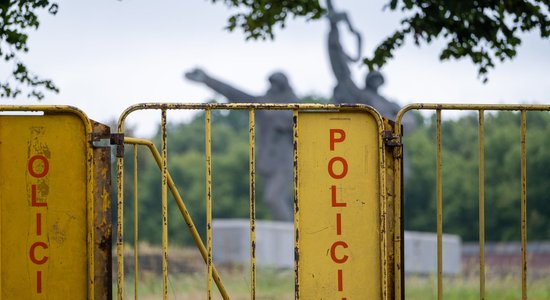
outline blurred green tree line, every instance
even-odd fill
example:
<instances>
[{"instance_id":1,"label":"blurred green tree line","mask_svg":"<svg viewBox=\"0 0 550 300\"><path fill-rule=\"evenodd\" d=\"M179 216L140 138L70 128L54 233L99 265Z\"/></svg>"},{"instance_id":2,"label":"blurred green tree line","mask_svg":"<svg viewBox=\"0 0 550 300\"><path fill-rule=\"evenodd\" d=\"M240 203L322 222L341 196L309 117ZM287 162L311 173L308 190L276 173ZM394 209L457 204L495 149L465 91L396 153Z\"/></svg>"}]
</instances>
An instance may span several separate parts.
<instances>
[{"instance_id":1,"label":"blurred green tree line","mask_svg":"<svg viewBox=\"0 0 550 300\"><path fill-rule=\"evenodd\" d=\"M520 240L520 115L511 111L485 114L485 211L486 239L492 241ZM479 216L478 195L478 113L444 120L442 126L443 144L442 148L443 164L443 229L445 233L459 234L465 242L478 240L478 220ZM213 218L249 218L249 180L248 111L213 111L212 122L212 140ZM196 114L188 123L168 123L168 144L169 170L203 240L206 234L204 112ZM421 122L419 128L404 138L405 154L410 170L405 182L405 229L410 230L435 232L436 228L435 171L435 118L416 115ZM550 135L550 114L546 112L527 112L527 202L528 240L550 240L550 152L547 148ZM154 160L146 148L138 148L139 240L160 245L161 237L161 174ZM125 163L125 240L130 243L133 239L133 148L127 145ZM168 218L170 243L191 245L192 239L169 191L169 213ZM262 179L257 177L257 219L269 219L269 214L262 200ZM160 150L160 133L152 138Z\"/></svg>"}]
</instances>

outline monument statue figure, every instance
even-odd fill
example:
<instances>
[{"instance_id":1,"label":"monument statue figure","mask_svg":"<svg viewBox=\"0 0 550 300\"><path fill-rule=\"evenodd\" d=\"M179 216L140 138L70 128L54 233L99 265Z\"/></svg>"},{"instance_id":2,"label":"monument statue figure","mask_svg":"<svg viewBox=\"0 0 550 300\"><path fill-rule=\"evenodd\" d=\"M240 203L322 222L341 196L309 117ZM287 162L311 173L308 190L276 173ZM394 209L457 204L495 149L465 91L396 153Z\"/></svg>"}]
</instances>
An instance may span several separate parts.
<instances>
[{"instance_id":1,"label":"monument statue figure","mask_svg":"<svg viewBox=\"0 0 550 300\"><path fill-rule=\"evenodd\" d=\"M280 221L292 221L294 216L291 204L293 169L293 145L292 136L293 128L292 113L288 111L262 110L256 110L256 118L257 130L256 134L257 150L257 171L264 183L264 198L273 219ZM187 79L204 84L213 90L222 95L230 102L237 103L292 103L300 101L290 85L287 76L280 72L276 72L269 76L270 86L265 95L253 96L217 79L210 76L201 69L197 68L184 74Z\"/></svg>"},{"instance_id":2,"label":"monument statue figure","mask_svg":"<svg viewBox=\"0 0 550 300\"><path fill-rule=\"evenodd\" d=\"M360 103L369 105L373 107L384 117L394 120L401 107L394 102L388 100L378 93L378 88L384 83L384 79L381 73L377 71L373 71L367 74L365 81L365 87L361 88L357 86L351 77L351 72L348 64L351 62L356 62L360 56L359 52L356 59L350 57L344 50L340 41L340 35L338 23L345 22L350 32L356 36L358 45L357 49L361 52L361 35L352 25L346 13L335 11L333 6L331 0L327 0L327 17L330 23L330 29L328 37L328 50L331 66L337 83L333 91L333 97L335 102L340 103ZM405 118L403 123L406 130L411 130L414 126L414 121L409 113Z\"/></svg>"}]
</instances>

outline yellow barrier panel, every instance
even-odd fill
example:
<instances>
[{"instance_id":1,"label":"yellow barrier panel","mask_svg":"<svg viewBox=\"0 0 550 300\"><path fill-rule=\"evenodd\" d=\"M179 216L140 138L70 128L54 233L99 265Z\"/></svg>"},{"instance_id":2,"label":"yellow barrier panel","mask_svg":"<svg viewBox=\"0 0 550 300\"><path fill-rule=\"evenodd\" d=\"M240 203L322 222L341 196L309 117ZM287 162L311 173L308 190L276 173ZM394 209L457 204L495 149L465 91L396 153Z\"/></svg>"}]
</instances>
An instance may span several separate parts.
<instances>
[{"instance_id":1,"label":"yellow barrier panel","mask_svg":"<svg viewBox=\"0 0 550 300\"><path fill-rule=\"evenodd\" d=\"M299 205L296 210L296 237L299 249L296 257L299 275L299 291L297 299L313 299L321 296L330 299L382 299L382 277L384 245L380 243L385 227L382 221L380 178L380 156L379 125L375 117L366 113L316 113L307 112L298 114L297 125L298 172L297 176Z\"/></svg>"},{"instance_id":2,"label":"yellow barrier panel","mask_svg":"<svg viewBox=\"0 0 550 300\"><path fill-rule=\"evenodd\" d=\"M44 115L0 115L0 232L0 261L0 299L64 299L69 295L74 299L94 299L94 259L95 243L94 234L93 177L92 170L93 153L91 145L92 124L83 113L71 107L13 107L0 107L0 111L39 111Z\"/></svg>"}]
</instances>

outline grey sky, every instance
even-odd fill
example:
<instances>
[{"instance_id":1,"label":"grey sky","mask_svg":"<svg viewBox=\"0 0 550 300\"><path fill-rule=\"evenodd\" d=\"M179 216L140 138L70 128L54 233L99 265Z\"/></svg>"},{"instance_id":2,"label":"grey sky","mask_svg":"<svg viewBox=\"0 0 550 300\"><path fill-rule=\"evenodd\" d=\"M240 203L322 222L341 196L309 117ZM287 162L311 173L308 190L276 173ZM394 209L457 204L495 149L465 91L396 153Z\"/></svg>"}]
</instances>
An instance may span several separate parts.
<instances>
[{"instance_id":1,"label":"grey sky","mask_svg":"<svg viewBox=\"0 0 550 300\"><path fill-rule=\"evenodd\" d=\"M31 69L42 76L53 79L61 89L61 94L49 94L41 104L71 104L83 110L93 119L104 121L118 116L123 109L135 103L147 101L200 102L215 96L210 90L182 79L182 72L196 66L251 93L263 93L267 86L266 77L276 69L287 73L294 88L299 95L315 94L327 97L331 95L334 81L327 58L326 47L327 21L308 22L292 19L284 30L277 30L276 41L246 42L241 32L228 33L224 28L230 12L223 4L213 5L207 0L161 0L157 1L131 0L118 1L112 0L89 1L79 0L59 0L59 12L57 16L43 15L40 29L30 36L30 53L23 58ZM419 48L409 42L382 71L387 79L381 93L403 105L412 102L532 103L550 103L550 42L540 40L534 32L523 37L523 44L516 59L498 65L489 75L489 84L483 84L477 78L477 70L468 60L439 63L438 56L441 42ZM348 11L355 27L363 33L363 55L370 54L375 45L398 25L399 13L382 12L385 1L365 1L335 0L336 9ZM359 64L352 67L357 82L361 85L367 69ZM0 100L0 104L38 104L34 101L19 100ZM145 134L152 132L151 119L146 119L149 125L139 129ZM349 50L355 48L349 36Z\"/></svg>"}]
</instances>

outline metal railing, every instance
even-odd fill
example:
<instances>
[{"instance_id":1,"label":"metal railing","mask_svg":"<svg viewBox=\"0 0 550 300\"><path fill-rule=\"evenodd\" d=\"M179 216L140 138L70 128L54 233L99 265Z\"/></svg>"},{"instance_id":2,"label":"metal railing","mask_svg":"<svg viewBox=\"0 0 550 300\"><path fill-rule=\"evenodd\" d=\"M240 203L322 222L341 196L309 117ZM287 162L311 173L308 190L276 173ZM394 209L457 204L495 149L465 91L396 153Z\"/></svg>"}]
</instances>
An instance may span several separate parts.
<instances>
[{"instance_id":1,"label":"metal railing","mask_svg":"<svg viewBox=\"0 0 550 300\"><path fill-rule=\"evenodd\" d=\"M396 136L401 136L401 126L404 115L408 112L414 110L431 110L436 112L436 200L437 242L437 299L443 299L443 262L442 258L443 202L442 168L444 163L442 157L442 120L441 115L442 111L457 110L478 112L479 132L479 143L478 147L479 155L479 249L480 254L479 267L480 278L479 282L480 299L485 299L485 181L485 164L484 143L485 111L520 111L520 135L519 139L521 151L521 189L520 194L521 208L520 212L521 218L521 281L522 299L527 299L527 191L526 152L526 111L550 111L550 105L490 105L454 104L412 104L403 108L397 116ZM396 209L402 210L401 196L403 192L400 187L402 177L395 175ZM401 165L402 155L398 155L396 174L401 174ZM400 281L400 273L396 271L396 282ZM401 292L396 290L396 296L401 297ZM400 218L396 218L396 222L401 222ZM396 244L397 249L402 245ZM399 284L395 288L402 288ZM395 213L400 216L400 211ZM401 225L396 223L396 227ZM396 261L401 260L396 257Z\"/></svg>"},{"instance_id":2,"label":"metal railing","mask_svg":"<svg viewBox=\"0 0 550 300\"><path fill-rule=\"evenodd\" d=\"M230 299L213 263L212 250L212 187L211 114L212 110L249 110L249 184L250 232L250 299L256 299L256 234L255 230L256 214L256 187L255 170L256 166L255 147L255 111L260 110L281 110L292 111L295 121L299 111L356 111L369 113L374 116L378 125L379 133L380 153L382 153L383 143L384 124L379 114L370 107L362 105L302 104L254 104L238 103L224 104L220 103L198 104L180 104L148 103L135 105L125 110L121 115L118 122L118 134L124 134L126 118L133 112L141 110L161 110L161 151L159 152L150 140L126 137L122 140L124 144L133 145L134 153L134 250L135 294L136 300L138 293L138 236L137 232L138 228L137 153L139 145L145 146L149 149L161 171L162 181L162 248L163 298L168 299L168 189L170 190L200 252L207 266L207 298L212 299L212 279L214 280L223 298ZM203 110L205 114L205 136L206 176L205 180L206 186L206 246L202 241L182 198L177 190L174 182L168 171L168 165L166 115L167 110ZM125 289L124 248L124 152L119 142L119 150L117 150L118 206L117 233L117 279L118 299L124 299ZM393 281L392 274L384 273L381 288L384 292L384 299L391 299L388 282ZM381 190L385 190L386 176L381 176L380 182ZM385 222L385 209L381 209L380 223ZM382 247L386 247L385 243L394 243L383 238ZM294 197L297 197L297 187L295 182L294 187ZM294 157L295 173L297 156L295 149ZM381 191L381 199L385 199L386 193ZM399 252L399 248L389 247L394 251ZM383 157L379 167L384 168ZM296 122L294 128L296 138ZM297 204L295 199L295 214ZM384 174L381 169L380 174Z\"/></svg>"}]
</instances>

